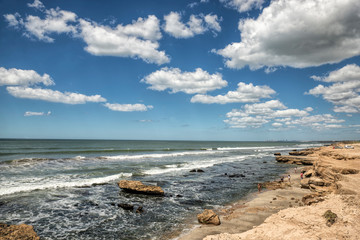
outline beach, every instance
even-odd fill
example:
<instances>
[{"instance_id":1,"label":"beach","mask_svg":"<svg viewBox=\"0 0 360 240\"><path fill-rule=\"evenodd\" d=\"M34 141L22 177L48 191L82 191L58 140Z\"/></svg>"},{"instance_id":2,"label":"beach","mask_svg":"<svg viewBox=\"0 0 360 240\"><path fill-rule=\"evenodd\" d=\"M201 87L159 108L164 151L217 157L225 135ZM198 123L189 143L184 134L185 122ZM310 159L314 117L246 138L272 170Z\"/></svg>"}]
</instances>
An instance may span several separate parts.
<instances>
[{"instance_id":1,"label":"beach","mask_svg":"<svg viewBox=\"0 0 360 240\"><path fill-rule=\"evenodd\" d=\"M307 239L357 239L360 234L360 192L358 186L360 182L360 144L356 143L346 148L346 144L339 144L313 149L303 154L279 157L279 161L298 164L296 168L288 172L291 176L291 187L289 183L284 189L268 190L258 193L253 193L245 199L225 208L216 210L221 220L221 226L202 225L184 234L177 239L183 240L190 239L219 240L256 239L296 239L300 238ZM329 209L335 218L330 224L325 214ZM307 176L301 181L300 174L303 170ZM306 161L314 161L311 165L304 166L300 163L310 164Z\"/></svg>"}]
</instances>

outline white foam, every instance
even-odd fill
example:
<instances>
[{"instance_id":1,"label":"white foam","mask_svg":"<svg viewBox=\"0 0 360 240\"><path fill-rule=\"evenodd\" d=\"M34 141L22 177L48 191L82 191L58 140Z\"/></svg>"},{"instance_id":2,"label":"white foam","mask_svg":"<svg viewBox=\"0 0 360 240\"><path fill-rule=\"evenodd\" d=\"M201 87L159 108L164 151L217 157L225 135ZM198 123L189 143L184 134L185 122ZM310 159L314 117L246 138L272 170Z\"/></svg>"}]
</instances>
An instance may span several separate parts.
<instances>
[{"instance_id":1,"label":"white foam","mask_svg":"<svg viewBox=\"0 0 360 240\"><path fill-rule=\"evenodd\" d=\"M40 182L39 181L27 183L21 183L21 186L10 186L2 185L0 189L0 195L7 195L22 192L30 192L36 190L52 189L61 188L83 187L90 186L96 184L102 184L110 182L118 179L122 177L131 177L133 173L122 173L103 177L97 178L83 179L79 179L71 181L51 180Z\"/></svg>"},{"instance_id":2,"label":"white foam","mask_svg":"<svg viewBox=\"0 0 360 240\"><path fill-rule=\"evenodd\" d=\"M144 154L138 155L126 155L108 156L104 156L100 157L101 159L116 160L125 160L142 159L146 159L150 158L154 159L161 158L175 157L191 155L200 155L217 154L222 152L220 151L213 151L215 152L207 151L189 151L187 152L165 153Z\"/></svg>"},{"instance_id":3,"label":"white foam","mask_svg":"<svg viewBox=\"0 0 360 240\"><path fill-rule=\"evenodd\" d=\"M229 162L242 161L250 157L255 157L255 156L259 157L259 155L245 155L241 156L235 156L218 159L205 160L190 162L178 165L165 165L165 168L154 168L147 170L143 172L144 174L153 175L175 172L194 169L201 168L206 168L214 166L214 165Z\"/></svg>"}]
</instances>

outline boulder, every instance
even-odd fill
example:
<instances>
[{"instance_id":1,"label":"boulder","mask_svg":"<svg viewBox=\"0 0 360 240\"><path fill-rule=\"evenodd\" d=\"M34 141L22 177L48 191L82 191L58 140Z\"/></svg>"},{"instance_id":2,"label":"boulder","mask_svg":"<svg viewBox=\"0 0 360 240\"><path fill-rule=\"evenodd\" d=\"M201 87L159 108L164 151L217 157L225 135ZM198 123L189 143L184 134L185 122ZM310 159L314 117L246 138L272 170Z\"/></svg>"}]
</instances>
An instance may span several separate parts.
<instances>
[{"instance_id":1,"label":"boulder","mask_svg":"<svg viewBox=\"0 0 360 240\"><path fill-rule=\"evenodd\" d=\"M219 216L216 214L215 213L213 210L205 209L203 212L203 213L197 215L199 223L206 224L210 224L219 225L221 224Z\"/></svg>"},{"instance_id":2,"label":"boulder","mask_svg":"<svg viewBox=\"0 0 360 240\"><path fill-rule=\"evenodd\" d=\"M309 170L304 173L304 175L307 179L308 178L312 176L315 176L315 171L312 169Z\"/></svg>"},{"instance_id":3,"label":"boulder","mask_svg":"<svg viewBox=\"0 0 360 240\"><path fill-rule=\"evenodd\" d=\"M324 201L324 198L318 193L313 193L305 195L302 199L302 203L303 201L304 205L309 205L320 202Z\"/></svg>"},{"instance_id":4,"label":"boulder","mask_svg":"<svg viewBox=\"0 0 360 240\"><path fill-rule=\"evenodd\" d=\"M16 225L10 225L2 223L0 223L0 239L9 240L13 239L14 240L39 240L40 238L35 232L32 226L24 224Z\"/></svg>"},{"instance_id":5,"label":"boulder","mask_svg":"<svg viewBox=\"0 0 360 240\"><path fill-rule=\"evenodd\" d=\"M287 155L289 156L276 156L276 161L283 163L295 164L302 165L313 165L314 163L317 159L316 157L300 156L291 156Z\"/></svg>"},{"instance_id":6,"label":"boulder","mask_svg":"<svg viewBox=\"0 0 360 240\"><path fill-rule=\"evenodd\" d=\"M281 156L281 153L277 152L278 153L274 153L275 156Z\"/></svg>"},{"instance_id":7,"label":"boulder","mask_svg":"<svg viewBox=\"0 0 360 240\"><path fill-rule=\"evenodd\" d=\"M124 209L125 210L133 210L134 208L134 206L130 204L123 203L119 203L117 206Z\"/></svg>"},{"instance_id":8,"label":"boulder","mask_svg":"<svg viewBox=\"0 0 360 240\"><path fill-rule=\"evenodd\" d=\"M119 187L126 192L133 193L141 194L152 195L164 196L164 192L162 188L158 186L146 185L139 181L123 180L121 180L118 184Z\"/></svg>"},{"instance_id":9,"label":"boulder","mask_svg":"<svg viewBox=\"0 0 360 240\"><path fill-rule=\"evenodd\" d=\"M270 182L266 182L262 183L262 186L269 190L284 189L286 185L286 183L285 182L277 181L274 181Z\"/></svg>"},{"instance_id":10,"label":"boulder","mask_svg":"<svg viewBox=\"0 0 360 240\"><path fill-rule=\"evenodd\" d=\"M309 189L309 180L310 179L307 178L303 179L300 181L301 187L302 188Z\"/></svg>"}]
</instances>

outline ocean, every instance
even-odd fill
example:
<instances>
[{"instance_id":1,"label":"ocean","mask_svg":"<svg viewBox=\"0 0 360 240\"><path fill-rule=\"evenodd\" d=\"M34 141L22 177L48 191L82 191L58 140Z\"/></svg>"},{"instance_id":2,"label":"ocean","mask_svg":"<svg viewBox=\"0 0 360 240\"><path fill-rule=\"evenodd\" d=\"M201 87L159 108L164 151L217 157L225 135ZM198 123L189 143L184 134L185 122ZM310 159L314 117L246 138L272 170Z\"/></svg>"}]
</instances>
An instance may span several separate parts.
<instances>
[{"instance_id":1,"label":"ocean","mask_svg":"<svg viewBox=\"0 0 360 240\"><path fill-rule=\"evenodd\" d=\"M278 164L273 156L275 152L286 153L294 149L301 149L324 145L316 142L246 142L200 141L143 141L111 140L0 140L0 221L9 224L25 223L33 226L38 235L43 239L167 239L175 232L190 228L197 222L196 214L201 212L206 208L215 209L238 200L257 190L257 183L276 179L292 165ZM123 180L139 180L146 184L157 185L165 190L165 197L139 195L123 192L116 183ZM135 210L126 210L118 206L120 204L132 204ZM141 206L144 212L137 213L135 209ZM194 169L201 169L205 172L189 172Z\"/></svg>"}]
</instances>

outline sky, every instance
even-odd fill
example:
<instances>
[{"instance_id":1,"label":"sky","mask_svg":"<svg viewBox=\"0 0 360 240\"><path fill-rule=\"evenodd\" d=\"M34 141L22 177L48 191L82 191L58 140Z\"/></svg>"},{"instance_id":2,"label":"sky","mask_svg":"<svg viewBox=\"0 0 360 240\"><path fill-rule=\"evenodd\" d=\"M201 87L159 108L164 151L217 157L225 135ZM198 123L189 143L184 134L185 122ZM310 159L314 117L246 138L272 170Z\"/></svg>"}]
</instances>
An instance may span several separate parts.
<instances>
[{"instance_id":1,"label":"sky","mask_svg":"<svg viewBox=\"0 0 360 240\"><path fill-rule=\"evenodd\" d=\"M289 140L309 141L316 140L359 140L360 131L360 1L356 0L182 0L135 0L129 1L101 0L0 0L0 138L95 139L274 141Z\"/></svg>"}]
</instances>

